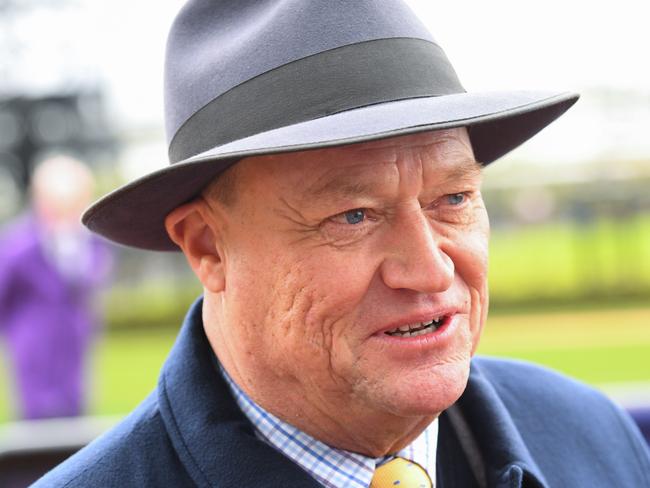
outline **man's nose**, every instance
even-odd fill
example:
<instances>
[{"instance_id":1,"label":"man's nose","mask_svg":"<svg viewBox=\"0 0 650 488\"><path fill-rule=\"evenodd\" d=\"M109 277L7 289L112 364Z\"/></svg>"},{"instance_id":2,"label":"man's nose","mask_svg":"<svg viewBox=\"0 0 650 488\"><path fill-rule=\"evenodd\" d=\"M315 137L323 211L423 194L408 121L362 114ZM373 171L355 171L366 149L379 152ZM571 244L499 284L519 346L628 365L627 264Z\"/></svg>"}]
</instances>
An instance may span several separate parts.
<instances>
[{"instance_id":1,"label":"man's nose","mask_svg":"<svg viewBox=\"0 0 650 488\"><path fill-rule=\"evenodd\" d=\"M381 277L387 286L394 289L408 289L424 293L435 293L444 291L451 287L454 280L455 269L454 263L442 246L443 238L435 233L427 217L421 212L413 212L393 226L388 239L385 257L380 269Z\"/></svg>"}]
</instances>

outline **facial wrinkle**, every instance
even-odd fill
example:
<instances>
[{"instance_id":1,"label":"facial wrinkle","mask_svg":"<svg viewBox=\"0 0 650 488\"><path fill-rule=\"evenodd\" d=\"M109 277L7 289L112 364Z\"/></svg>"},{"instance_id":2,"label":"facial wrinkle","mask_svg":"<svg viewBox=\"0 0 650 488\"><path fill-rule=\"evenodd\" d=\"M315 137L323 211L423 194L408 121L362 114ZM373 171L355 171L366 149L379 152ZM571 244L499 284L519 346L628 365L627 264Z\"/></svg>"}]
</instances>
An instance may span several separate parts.
<instances>
[{"instance_id":1,"label":"facial wrinkle","mask_svg":"<svg viewBox=\"0 0 650 488\"><path fill-rule=\"evenodd\" d=\"M351 199L375 194L388 181L393 177L392 172L389 168L396 163L389 161L385 161L385 157L380 161L376 161L351 165L341 165L325 173L308 186L301 199L308 204L317 200L330 198Z\"/></svg>"},{"instance_id":2,"label":"facial wrinkle","mask_svg":"<svg viewBox=\"0 0 650 488\"><path fill-rule=\"evenodd\" d=\"M297 207L293 205L284 197L279 198L281 205L285 208L277 207L272 208L274 213L288 224L288 229L295 237L290 240L288 245L296 245L306 240L313 239L319 232L319 226L320 222L315 219L311 219L302 213Z\"/></svg>"}]
</instances>

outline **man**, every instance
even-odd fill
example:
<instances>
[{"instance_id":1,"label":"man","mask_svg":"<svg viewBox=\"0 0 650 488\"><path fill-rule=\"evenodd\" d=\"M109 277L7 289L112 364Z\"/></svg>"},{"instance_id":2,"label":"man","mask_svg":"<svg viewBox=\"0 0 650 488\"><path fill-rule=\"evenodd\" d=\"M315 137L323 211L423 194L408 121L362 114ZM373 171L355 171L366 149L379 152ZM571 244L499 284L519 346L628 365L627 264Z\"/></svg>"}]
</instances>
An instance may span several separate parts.
<instances>
[{"instance_id":1,"label":"man","mask_svg":"<svg viewBox=\"0 0 650 488\"><path fill-rule=\"evenodd\" d=\"M480 169L539 131L576 102L575 94L465 94L446 56L401 1L192 1L185 6L174 23L168 44L166 110L172 166L122 188L97 203L83 218L92 229L121 243L152 249L181 249L204 287L204 297L193 306L160 377L158 389L122 424L42 479L39 486L246 486L337 487L430 486L643 486L650 483L648 453L629 419L595 391L545 370L518 363L472 358L487 314L487 216L480 195Z\"/></svg>"},{"instance_id":2,"label":"man","mask_svg":"<svg viewBox=\"0 0 650 488\"><path fill-rule=\"evenodd\" d=\"M79 215L90 202L94 182L90 171L83 163L62 155L46 159L35 170L31 187L32 207L26 215L11 224L0 238L0 333L6 341L17 391L17 407L21 418L31 419L81 415L85 405L84 387L88 352L93 334L98 330L98 318L93 307L94 294L107 277L110 268L111 256L104 242L80 226Z\"/></svg>"}]
</instances>

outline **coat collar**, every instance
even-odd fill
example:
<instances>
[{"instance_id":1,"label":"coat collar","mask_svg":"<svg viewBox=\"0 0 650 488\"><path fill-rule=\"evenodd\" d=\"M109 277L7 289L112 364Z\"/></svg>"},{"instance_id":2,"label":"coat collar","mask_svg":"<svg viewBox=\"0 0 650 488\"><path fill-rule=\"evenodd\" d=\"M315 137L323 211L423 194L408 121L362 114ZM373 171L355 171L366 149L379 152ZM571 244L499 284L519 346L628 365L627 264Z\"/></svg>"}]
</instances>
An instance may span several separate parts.
<instances>
[{"instance_id":1,"label":"coat collar","mask_svg":"<svg viewBox=\"0 0 650 488\"><path fill-rule=\"evenodd\" d=\"M253 427L237 406L224 380L215 367L213 352L204 334L202 318L202 299L198 299L191 307L175 344L162 370L158 387L158 398L162 417L173 445L181 461L196 484L202 487L214 486L225 479L233 486L267 486L320 487L318 483L299 467L255 436ZM474 435L485 461L488 486L509 487L521 486L524 479L533 486L548 486L528 450L509 413L493 386L482 372L479 359L472 364L468 386L458 404Z\"/></svg>"},{"instance_id":2,"label":"coat collar","mask_svg":"<svg viewBox=\"0 0 650 488\"><path fill-rule=\"evenodd\" d=\"M476 358L472 362L467 388L457 403L468 423L484 458L488 486L503 487L519 487L525 480L526 486L543 487L548 486L541 471L529 452L513 419L493 385L482 371L482 358Z\"/></svg>"},{"instance_id":3,"label":"coat collar","mask_svg":"<svg viewBox=\"0 0 650 488\"><path fill-rule=\"evenodd\" d=\"M223 480L228 480L228 486L265 486L320 487L318 483L300 468L269 446L255 437L252 426L240 411L231 395L225 382L214 366L212 350L204 334L202 318L202 299L198 299L190 309L178 338L162 370L159 381L158 396L161 414L172 443L181 461L196 484L201 487L222 486Z\"/></svg>"}]
</instances>

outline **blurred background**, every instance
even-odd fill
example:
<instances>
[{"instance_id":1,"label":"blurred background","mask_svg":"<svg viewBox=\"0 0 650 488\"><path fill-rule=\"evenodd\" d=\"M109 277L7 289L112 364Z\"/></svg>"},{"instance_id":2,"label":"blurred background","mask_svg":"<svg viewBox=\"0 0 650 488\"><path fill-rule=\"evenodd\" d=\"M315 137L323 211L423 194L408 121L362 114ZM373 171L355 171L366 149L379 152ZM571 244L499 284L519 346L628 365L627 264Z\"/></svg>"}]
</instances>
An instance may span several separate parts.
<instances>
[{"instance_id":1,"label":"blurred background","mask_svg":"<svg viewBox=\"0 0 650 488\"><path fill-rule=\"evenodd\" d=\"M539 5L509 0L486 2L409 1L444 48L468 91L519 89L570 90L580 92L583 98L562 118L526 144L487 169L484 193L492 223L490 283L491 311L480 352L526 359L545 364L599 387L630 409L650 405L650 65L646 60L650 39L641 2L620 0L614 5L595 2L550 0ZM93 171L96 196L167 164L162 105L162 72L166 32L182 0L155 0L97 2L89 0L0 0L0 236L31 212L29 188L35 166L61 153L76 158ZM81 387L79 412L112 421L131 410L153 387L189 303L201 292L179 254L147 252L108 246L110 271L105 270L85 303L95 311L89 339L80 348ZM10 340L5 338L0 314L0 425L26 417ZM90 427L99 432L105 424Z\"/></svg>"}]
</instances>

